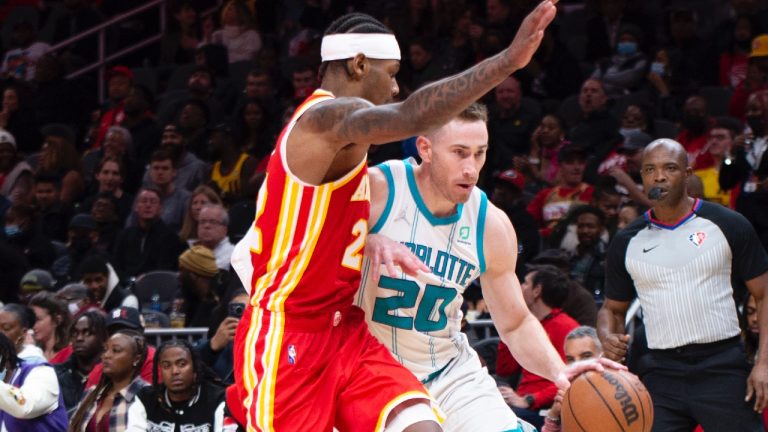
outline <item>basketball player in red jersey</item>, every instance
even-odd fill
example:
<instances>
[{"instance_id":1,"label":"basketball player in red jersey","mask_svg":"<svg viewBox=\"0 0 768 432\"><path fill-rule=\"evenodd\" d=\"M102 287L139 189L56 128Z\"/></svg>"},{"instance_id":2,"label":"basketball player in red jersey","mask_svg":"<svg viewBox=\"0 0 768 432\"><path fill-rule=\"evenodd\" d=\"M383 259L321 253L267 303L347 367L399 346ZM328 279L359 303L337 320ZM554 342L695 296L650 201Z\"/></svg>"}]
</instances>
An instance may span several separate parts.
<instances>
[{"instance_id":1,"label":"basketball player in red jersey","mask_svg":"<svg viewBox=\"0 0 768 432\"><path fill-rule=\"evenodd\" d=\"M394 36L383 24L364 14L347 14L330 25L322 41L321 87L300 106L279 137L257 200L255 222L233 253L232 264L251 296L235 336L235 383L226 394L229 411L249 431L330 431L335 427L342 431L440 431L438 415L422 385L368 332L362 311L351 304L358 288L370 205L366 160L368 146L401 140L443 125L515 71L526 65L539 45L545 28L555 16L554 0L545 0L524 20L513 42L502 52L464 72L419 89L402 103L390 103L399 90L395 78L399 68L400 52ZM396 263L410 272L428 269L417 260L408 258Z\"/></svg>"}]
</instances>

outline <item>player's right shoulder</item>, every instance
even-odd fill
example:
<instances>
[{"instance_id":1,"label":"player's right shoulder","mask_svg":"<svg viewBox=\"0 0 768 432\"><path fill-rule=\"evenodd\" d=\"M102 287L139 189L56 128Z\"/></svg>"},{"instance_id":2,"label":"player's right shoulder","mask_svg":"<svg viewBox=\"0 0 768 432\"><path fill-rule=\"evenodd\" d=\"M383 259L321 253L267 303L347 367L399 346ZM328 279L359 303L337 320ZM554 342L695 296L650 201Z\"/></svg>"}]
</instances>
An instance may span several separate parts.
<instances>
[{"instance_id":1,"label":"player's right shoulder","mask_svg":"<svg viewBox=\"0 0 768 432\"><path fill-rule=\"evenodd\" d=\"M364 99L356 97L339 97L320 102L308 109L297 121L296 126L311 133L333 133L338 130L344 119L351 115L358 110L369 108L374 106L372 103Z\"/></svg>"}]
</instances>

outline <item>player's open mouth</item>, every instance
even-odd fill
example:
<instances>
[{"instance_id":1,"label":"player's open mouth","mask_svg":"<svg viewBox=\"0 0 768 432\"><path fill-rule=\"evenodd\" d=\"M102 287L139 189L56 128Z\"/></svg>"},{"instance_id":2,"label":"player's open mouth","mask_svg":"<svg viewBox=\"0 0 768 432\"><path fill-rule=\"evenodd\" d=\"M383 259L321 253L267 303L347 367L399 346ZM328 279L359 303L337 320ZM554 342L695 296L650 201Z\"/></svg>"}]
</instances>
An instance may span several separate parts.
<instances>
[{"instance_id":1,"label":"player's open mouth","mask_svg":"<svg viewBox=\"0 0 768 432\"><path fill-rule=\"evenodd\" d=\"M466 190L470 190L472 189L474 185L472 184L459 184L458 186L463 189Z\"/></svg>"}]
</instances>

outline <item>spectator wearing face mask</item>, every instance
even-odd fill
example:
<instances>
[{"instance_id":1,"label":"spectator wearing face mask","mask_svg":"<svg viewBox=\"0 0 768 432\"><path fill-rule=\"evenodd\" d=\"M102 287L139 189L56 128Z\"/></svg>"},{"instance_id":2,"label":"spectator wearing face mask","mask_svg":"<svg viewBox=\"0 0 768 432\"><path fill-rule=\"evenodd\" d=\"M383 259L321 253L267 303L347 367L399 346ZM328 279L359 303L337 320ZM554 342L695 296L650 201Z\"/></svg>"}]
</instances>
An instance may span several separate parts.
<instances>
[{"instance_id":1,"label":"spectator wearing face mask","mask_svg":"<svg viewBox=\"0 0 768 432\"><path fill-rule=\"evenodd\" d=\"M683 107L682 117L680 123L681 129L676 139L685 149L688 154L689 162L693 162L706 146L708 138L709 125L708 109L706 100L700 96L691 96L686 101Z\"/></svg>"},{"instance_id":2,"label":"spectator wearing face mask","mask_svg":"<svg viewBox=\"0 0 768 432\"><path fill-rule=\"evenodd\" d=\"M56 259L51 267L52 273L58 282L59 287L75 279L77 270L81 262L87 257L97 252L95 248L99 238L99 230L92 215L85 213L81 213L73 217L69 224L67 233L68 239L66 246L66 253Z\"/></svg>"},{"instance_id":3,"label":"spectator wearing face mask","mask_svg":"<svg viewBox=\"0 0 768 432\"><path fill-rule=\"evenodd\" d=\"M601 80L604 85L606 94L611 99L628 93L639 87L642 82L647 66L647 59L645 55L639 48L643 37L642 30L637 26L630 24L625 24L619 31L615 54L608 59L599 62L591 77Z\"/></svg>"},{"instance_id":4,"label":"spectator wearing face mask","mask_svg":"<svg viewBox=\"0 0 768 432\"><path fill-rule=\"evenodd\" d=\"M746 121L748 128L746 132L733 138L731 150L723 160L720 167L719 180L720 187L724 190L729 190L735 187L740 187L742 193L751 193L757 190L757 186L760 182L757 173L763 173L768 172L768 158L765 153L768 148L768 100L768 89L753 93L747 101Z\"/></svg>"}]
</instances>

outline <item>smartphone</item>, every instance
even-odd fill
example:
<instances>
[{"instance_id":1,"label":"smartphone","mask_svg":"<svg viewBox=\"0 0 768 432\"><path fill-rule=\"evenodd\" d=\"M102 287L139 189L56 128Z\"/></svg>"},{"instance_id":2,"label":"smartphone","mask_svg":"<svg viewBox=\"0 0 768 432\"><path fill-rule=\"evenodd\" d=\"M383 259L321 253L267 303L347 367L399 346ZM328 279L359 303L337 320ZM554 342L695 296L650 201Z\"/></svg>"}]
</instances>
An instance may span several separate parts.
<instances>
[{"instance_id":1,"label":"smartphone","mask_svg":"<svg viewBox=\"0 0 768 432\"><path fill-rule=\"evenodd\" d=\"M237 318L241 318L243 314L245 308L245 304L243 303L229 303L228 306L228 316Z\"/></svg>"}]
</instances>

